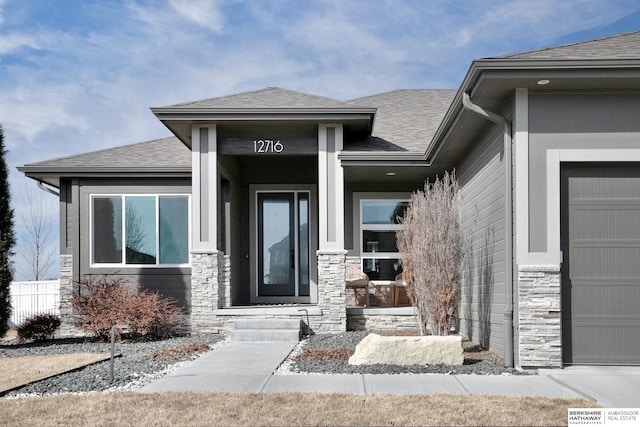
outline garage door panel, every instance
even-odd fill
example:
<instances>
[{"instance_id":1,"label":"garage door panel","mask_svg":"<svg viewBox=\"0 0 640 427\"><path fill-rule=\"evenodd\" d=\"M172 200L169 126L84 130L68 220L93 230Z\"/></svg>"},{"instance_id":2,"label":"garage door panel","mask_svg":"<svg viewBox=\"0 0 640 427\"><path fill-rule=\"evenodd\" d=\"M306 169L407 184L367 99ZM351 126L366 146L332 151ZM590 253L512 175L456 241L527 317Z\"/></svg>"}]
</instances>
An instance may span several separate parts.
<instances>
[{"instance_id":1,"label":"garage door panel","mask_svg":"<svg viewBox=\"0 0 640 427\"><path fill-rule=\"evenodd\" d=\"M629 241L621 241L617 243L613 242L604 243L600 242L592 244L580 243L574 244L572 248L568 251L571 260L570 265L570 273L572 279L589 278L605 278L620 279L629 278L634 280L640 277L640 243Z\"/></svg>"},{"instance_id":2,"label":"garage door panel","mask_svg":"<svg viewBox=\"0 0 640 427\"><path fill-rule=\"evenodd\" d=\"M586 240L640 240L640 209L631 209L627 207L616 206L606 210L602 208L572 207L570 215L571 233L573 239L577 241Z\"/></svg>"},{"instance_id":3,"label":"garage door panel","mask_svg":"<svg viewBox=\"0 0 640 427\"><path fill-rule=\"evenodd\" d=\"M637 364L637 349L635 343L637 343L639 338L638 333L638 328L634 327L622 328L616 325L610 326L598 326L590 325L582 327L575 327L574 352L580 355L579 364L603 364L607 365L622 364Z\"/></svg>"},{"instance_id":4,"label":"garage door panel","mask_svg":"<svg viewBox=\"0 0 640 427\"><path fill-rule=\"evenodd\" d=\"M605 317L615 319L619 322L623 323L629 318L633 318L635 323L640 318L637 314L637 301L640 297L637 284L625 282L609 282L593 281L586 284L583 282L573 286L571 312L574 323L579 320L582 316L591 316L596 323L600 321Z\"/></svg>"},{"instance_id":5,"label":"garage door panel","mask_svg":"<svg viewBox=\"0 0 640 427\"><path fill-rule=\"evenodd\" d=\"M605 199L640 199L640 188L637 184L637 180L640 175L640 173L632 167L618 166L607 167L575 166L571 170L572 178L570 182L572 193L571 195L574 200ZM605 172L594 174L594 169L599 169Z\"/></svg>"},{"instance_id":6,"label":"garage door panel","mask_svg":"<svg viewBox=\"0 0 640 427\"><path fill-rule=\"evenodd\" d=\"M602 364L606 365L627 364L640 365L640 168L635 165L614 165L605 166L577 164L562 167L561 206L561 243L565 259L562 266L563 354L564 362L570 364Z\"/></svg>"}]
</instances>

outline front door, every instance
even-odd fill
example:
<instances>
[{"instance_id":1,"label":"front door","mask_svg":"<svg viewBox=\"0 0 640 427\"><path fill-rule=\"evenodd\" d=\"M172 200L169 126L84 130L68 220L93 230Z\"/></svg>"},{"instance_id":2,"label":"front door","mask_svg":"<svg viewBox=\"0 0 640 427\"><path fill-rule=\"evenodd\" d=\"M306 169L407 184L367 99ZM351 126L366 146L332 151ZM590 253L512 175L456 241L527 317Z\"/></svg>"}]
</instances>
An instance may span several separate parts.
<instances>
[{"instance_id":1,"label":"front door","mask_svg":"<svg viewBox=\"0 0 640 427\"><path fill-rule=\"evenodd\" d=\"M256 213L257 225L256 229L257 251L257 297L309 297L310 293L310 191L258 191L256 195Z\"/></svg>"}]
</instances>

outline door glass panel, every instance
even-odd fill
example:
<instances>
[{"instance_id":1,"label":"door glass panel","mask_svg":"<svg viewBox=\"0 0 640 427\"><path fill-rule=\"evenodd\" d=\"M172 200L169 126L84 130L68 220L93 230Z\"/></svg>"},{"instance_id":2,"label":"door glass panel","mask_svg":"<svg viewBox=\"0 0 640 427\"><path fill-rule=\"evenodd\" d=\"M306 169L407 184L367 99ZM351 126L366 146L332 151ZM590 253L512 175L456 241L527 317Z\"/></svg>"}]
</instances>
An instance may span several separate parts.
<instances>
[{"instance_id":1,"label":"door glass panel","mask_svg":"<svg viewBox=\"0 0 640 427\"><path fill-rule=\"evenodd\" d=\"M291 220L292 202L288 194L263 194L261 198L261 241L260 248L262 260L261 267L261 277L263 285L278 285L289 284L291 277L291 245L293 237L291 233Z\"/></svg>"},{"instance_id":2,"label":"door glass panel","mask_svg":"<svg viewBox=\"0 0 640 427\"><path fill-rule=\"evenodd\" d=\"M309 193L298 193L298 216L299 232L298 257L299 269L298 273L299 281L299 296L309 296L310 287L309 286Z\"/></svg>"}]
</instances>

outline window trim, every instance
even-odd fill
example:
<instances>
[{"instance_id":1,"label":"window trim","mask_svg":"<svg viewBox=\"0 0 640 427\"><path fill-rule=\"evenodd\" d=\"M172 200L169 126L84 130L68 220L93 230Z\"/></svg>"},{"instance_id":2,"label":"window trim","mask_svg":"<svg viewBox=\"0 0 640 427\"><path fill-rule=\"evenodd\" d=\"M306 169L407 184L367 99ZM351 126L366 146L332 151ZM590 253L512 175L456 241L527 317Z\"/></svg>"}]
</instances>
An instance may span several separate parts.
<instances>
[{"instance_id":1,"label":"window trim","mask_svg":"<svg viewBox=\"0 0 640 427\"><path fill-rule=\"evenodd\" d=\"M398 202L405 202L410 203L411 199L411 193L403 192L389 192L385 193L354 193L354 210L356 214L354 220L354 228L357 232L357 236L354 236L354 246L357 245L357 249L355 252L360 256L360 267L364 272L364 267L365 259L401 259L400 252L365 252L363 248L363 233L365 230L378 231L397 231L404 227L400 224L364 224L362 220L363 203L372 201L379 202L383 201ZM392 284L395 280L372 280L373 283L382 285L387 284Z\"/></svg>"},{"instance_id":2,"label":"window trim","mask_svg":"<svg viewBox=\"0 0 640 427\"><path fill-rule=\"evenodd\" d=\"M89 218L88 223L89 245L89 268L124 268L147 269L182 268L191 266L191 258L189 255L192 245L192 211L191 194L185 193L91 193L89 196ZM127 197L155 197L155 207L156 237L155 241L156 259L156 264L132 264L126 263L126 203L125 201ZM160 243L159 220L160 211L159 206L159 202L160 198L170 198L172 197L179 197L187 199L187 228L188 240L187 244L188 254L186 263L160 263ZM122 211L121 237L122 245L121 253L122 257L122 263L98 263L94 262L94 230L93 226L94 216L94 198L120 198Z\"/></svg>"}]
</instances>

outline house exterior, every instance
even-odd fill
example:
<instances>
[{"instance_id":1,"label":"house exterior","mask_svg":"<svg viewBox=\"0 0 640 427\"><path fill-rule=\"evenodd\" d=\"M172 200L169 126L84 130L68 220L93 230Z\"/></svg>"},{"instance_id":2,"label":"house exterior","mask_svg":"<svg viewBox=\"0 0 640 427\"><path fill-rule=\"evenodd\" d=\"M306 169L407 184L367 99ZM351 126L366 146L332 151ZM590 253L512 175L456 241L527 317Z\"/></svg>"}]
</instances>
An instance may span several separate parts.
<instances>
[{"instance_id":1,"label":"house exterior","mask_svg":"<svg viewBox=\"0 0 640 427\"><path fill-rule=\"evenodd\" d=\"M469 257L461 279L458 331L505 356L505 364L524 367L559 367L572 364L640 365L640 31L600 39L473 61L458 90L400 90L343 102L279 88L273 88L151 109L173 135L168 138L26 165L19 169L29 177L60 189L62 299L70 297L75 281L88 275L111 274L175 298L184 306L193 330L215 332L229 330L238 318L302 318L315 332L339 332L348 329L415 329L412 307L350 307L345 289L345 266L361 267L376 284L391 284L400 270L394 233L400 226L394 216L405 208L412 192L446 170L456 170L462 196L461 221L469 240Z\"/></svg>"}]
</instances>

